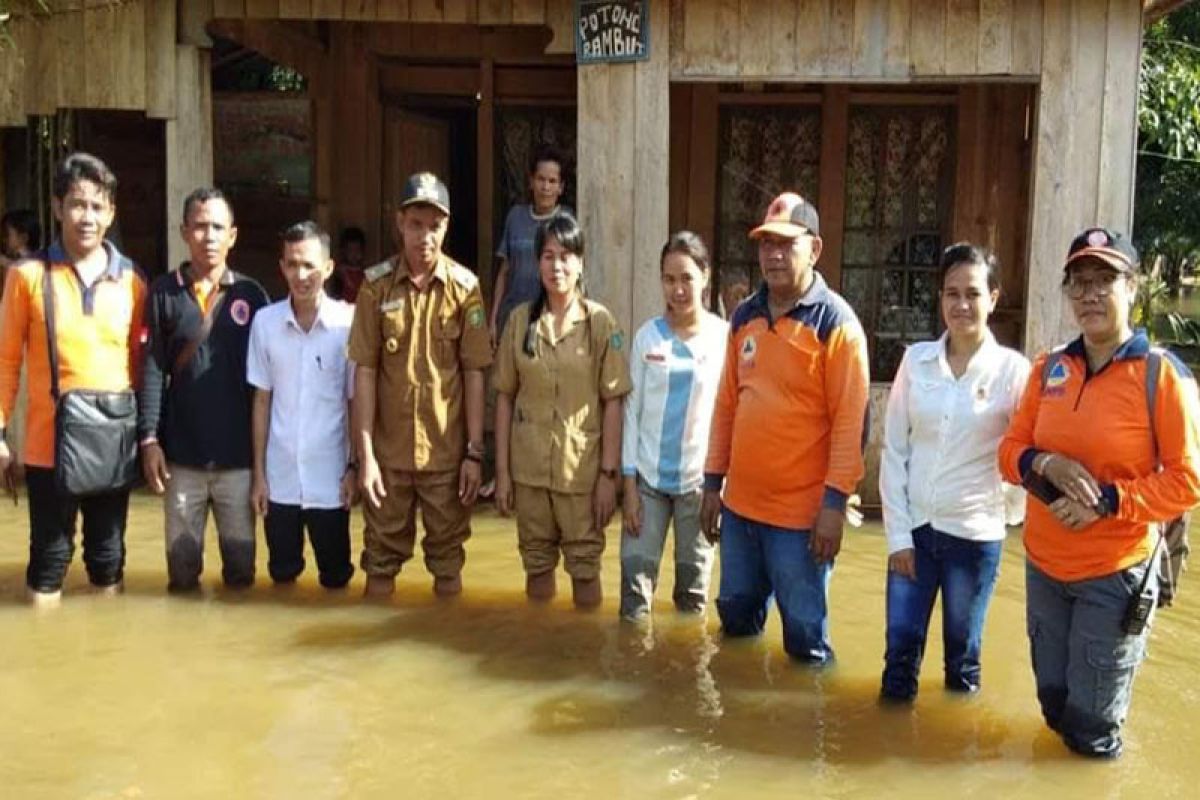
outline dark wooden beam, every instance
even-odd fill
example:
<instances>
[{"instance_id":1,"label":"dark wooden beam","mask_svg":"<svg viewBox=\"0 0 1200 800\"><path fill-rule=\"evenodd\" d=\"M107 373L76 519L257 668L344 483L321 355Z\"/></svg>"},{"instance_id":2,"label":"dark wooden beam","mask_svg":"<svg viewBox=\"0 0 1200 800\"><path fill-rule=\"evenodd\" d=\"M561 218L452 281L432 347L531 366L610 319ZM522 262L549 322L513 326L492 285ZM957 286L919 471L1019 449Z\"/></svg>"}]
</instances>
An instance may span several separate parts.
<instances>
[{"instance_id":1,"label":"dark wooden beam","mask_svg":"<svg viewBox=\"0 0 1200 800\"><path fill-rule=\"evenodd\" d=\"M331 67L327 45L318 38L292 23L279 21L222 19L211 21L207 27L209 34L228 39L257 52L274 62L298 71L310 80L316 79Z\"/></svg>"}]
</instances>

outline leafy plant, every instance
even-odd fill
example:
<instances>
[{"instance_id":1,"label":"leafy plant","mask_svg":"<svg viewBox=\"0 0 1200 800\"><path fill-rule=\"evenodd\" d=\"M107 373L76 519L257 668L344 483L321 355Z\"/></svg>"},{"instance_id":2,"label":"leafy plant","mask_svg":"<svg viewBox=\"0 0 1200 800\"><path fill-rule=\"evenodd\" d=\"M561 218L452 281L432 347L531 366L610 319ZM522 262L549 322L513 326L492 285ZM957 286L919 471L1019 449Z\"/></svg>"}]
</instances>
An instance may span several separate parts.
<instances>
[{"instance_id":1,"label":"leafy plant","mask_svg":"<svg viewBox=\"0 0 1200 800\"><path fill-rule=\"evenodd\" d=\"M1170 292L1178 293L1184 278L1200 259L1200 205L1194 201L1200 182L1200 6L1194 5L1175 11L1146 30L1139 87L1139 146L1134 237L1146 262L1157 261L1159 271Z\"/></svg>"}]
</instances>

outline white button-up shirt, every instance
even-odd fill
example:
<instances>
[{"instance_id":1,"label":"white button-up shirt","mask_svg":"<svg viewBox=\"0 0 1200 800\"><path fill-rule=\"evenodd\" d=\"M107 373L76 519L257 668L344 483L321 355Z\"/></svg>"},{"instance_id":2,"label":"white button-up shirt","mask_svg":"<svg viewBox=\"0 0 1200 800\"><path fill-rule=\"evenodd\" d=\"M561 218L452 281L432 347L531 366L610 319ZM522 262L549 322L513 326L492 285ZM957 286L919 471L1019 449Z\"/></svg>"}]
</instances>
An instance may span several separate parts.
<instances>
[{"instance_id":1,"label":"white button-up shirt","mask_svg":"<svg viewBox=\"0 0 1200 800\"><path fill-rule=\"evenodd\" d=\"M348 400L352 397L354 381L353 365L347 357L347 345L354 309L350 304L322 295L315 322L307 333L298 325L289 298L261 309L253 319L247 365L247 381L255 387L272 393L265 468L271 502L311 508L340 508L339 487L348 462Z\"/></svg>"},{"instance_id":2,"label":"white button-up shirt","mask_svg":"<svg viewBox=\"0 0 1200 800\"><path fill-rule=\"evenodd\" d=\"M907 349L894 380L888 402L880 477L885 530L890 554L913 547L911 531L927 523L940 532L979 542L1005 538L1005 524L1018 524L1024 516L1024 491L1002 483L997 461L998 446L1011 421L1029 375L1030 363L1021 353L998 344L990 332L960 378L955 378L947 361L945 333L939 340L914 344Z\"/></svg>"}]
</instances>

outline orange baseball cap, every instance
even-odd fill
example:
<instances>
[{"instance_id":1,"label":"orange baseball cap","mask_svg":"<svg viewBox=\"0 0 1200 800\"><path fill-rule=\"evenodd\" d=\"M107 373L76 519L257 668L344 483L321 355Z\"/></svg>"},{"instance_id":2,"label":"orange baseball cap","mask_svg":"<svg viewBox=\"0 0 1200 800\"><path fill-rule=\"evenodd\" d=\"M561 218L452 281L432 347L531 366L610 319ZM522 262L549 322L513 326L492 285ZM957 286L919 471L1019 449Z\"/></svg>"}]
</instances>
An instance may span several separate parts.
<instances>
[{"instance_id":1,"label":"orange baseball cap","mask_svg":"<svg viewBox=\"0 0 1200 800\"><path fill-rule=\"evenodd\" d=\"M750 238L755 239L767 234L771 234L789 238L797 238L806 234L819 235L819 216L817 210L810 202L794 192L786 192L776 197L768 207L763 222L749 233Z\"/></svg>"}]
</instances>

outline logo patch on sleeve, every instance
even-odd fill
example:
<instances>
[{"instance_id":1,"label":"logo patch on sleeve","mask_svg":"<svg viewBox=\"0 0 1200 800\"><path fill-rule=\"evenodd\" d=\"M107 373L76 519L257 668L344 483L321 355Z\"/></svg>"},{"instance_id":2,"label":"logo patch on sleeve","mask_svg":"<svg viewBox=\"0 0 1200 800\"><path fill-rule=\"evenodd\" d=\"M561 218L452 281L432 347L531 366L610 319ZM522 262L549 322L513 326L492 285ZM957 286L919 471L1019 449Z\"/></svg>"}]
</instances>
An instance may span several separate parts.
<instances>
[{"instance_id":1,"label":"logo patch on sleeve","mask_svg":"<svg viewBox=\"0 0 1200 800\"><path fill-rule=\"evenodd\" d=\"M1070 370L1068 365L1065 360L1061 359L1054 364L1046 378L1042 391L1043 396L1057 396L1065 394L1066 390L1065 385L1070 377Z\"/></svg>"},{"instance_id":2,"label":"logo patch on sleeve","mask_svg":"<svg viewBox=\"0 0 1200 800\"><path fill-rule=\"evenodd\" d=\"M484 320L484 312L482 306L476 305L467 311L466 317L468 325L474 328L479 328L483 326Z\"/></svg>"},{"instance_id":3,"label":"logo patch on sleeve","mask_svg":"<svg viewBox=\"0 0 1200 800\"><path fill-rule=\"evenodd\" d=\"M610 338L610 346L617 351L621 351L623 344L623 334L619 331L615 331Z\"/></svg>"}]
</instances>

